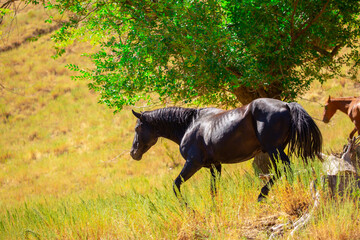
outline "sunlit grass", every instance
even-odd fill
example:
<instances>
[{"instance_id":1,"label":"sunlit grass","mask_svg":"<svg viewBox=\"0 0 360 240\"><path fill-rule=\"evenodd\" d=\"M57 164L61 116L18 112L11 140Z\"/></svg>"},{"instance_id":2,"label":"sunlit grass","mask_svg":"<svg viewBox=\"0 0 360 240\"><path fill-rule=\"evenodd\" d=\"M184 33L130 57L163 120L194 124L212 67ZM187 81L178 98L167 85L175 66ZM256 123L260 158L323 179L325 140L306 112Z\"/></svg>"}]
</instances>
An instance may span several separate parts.
<instances>
[{"instance_id":1,"label":"sunlit grass","mask_svg":"<svg viewBox=\"0 0 360 240\"><path fill-rule=\"evenodd\" d=\"M242 170L236 171L230 169L223 174L218 195L212 200L209 191L209 171L202 170L184 185L183 191L188 207L181 204L172 192L171 185L172 179L169 174L155 175L138 175L123 179L115 173L109 180L95 182L91 189L70 193L62 197L47 195L32 199L16 207L3 211L1 224L3 229L8 231L2 232L7 239L22 238L28 234L47 239L63 238L70 239L78 238L83 239L112 238L143 239L192 239L196 238L227 239L246 237L266 238L270 234L264 229L264 224L286 223L297 218L306 211L309 204L311 204L308 187L311 180L318 177L313 175L308 168L305 173L297 171L304 168L300 162L294 165L295 175L291 185L283 178L277 182L270 195L268 200L260 204L255 201L258 192L263 183L255 176ZM326 221L333 221L322 215L327 206L323 205L319 212L319 222ZM346 210L358 213L358 209L349 202ZM330 202L325 199L324 204ZM301 232L301 236L307 235Z\"/></svg>"}]
</instances>

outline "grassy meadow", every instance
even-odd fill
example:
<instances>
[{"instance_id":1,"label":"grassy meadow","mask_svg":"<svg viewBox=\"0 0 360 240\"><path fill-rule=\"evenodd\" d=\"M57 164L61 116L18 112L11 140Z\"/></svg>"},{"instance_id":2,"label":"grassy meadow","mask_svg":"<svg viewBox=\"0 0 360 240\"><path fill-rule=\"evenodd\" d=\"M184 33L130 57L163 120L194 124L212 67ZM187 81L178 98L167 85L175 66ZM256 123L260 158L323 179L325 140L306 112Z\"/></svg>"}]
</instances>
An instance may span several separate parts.
<instances>
[{"instance_id":1,"label":"grassy meadow","mask_svg":"<svg viewBox=\"0 0 360 240\"><path fill-rule=\"evenodd\" d=\"M13 35L1 38L2 45L11 45L13 41L24 42L20 47L0 53L0 239L221 239L267 239L271 235L270 226L294 221L311 208L312 202L309 185L312 180L322 175L320 162L315 162L310 166L304 166L299 159L293 159L295 175L290 183L284 179L279 180L272 189L267 200L260 204L255 201L264 182L255 175L250 161L234 165L225 165L218 195L213 199L210 195L210 173L204 168L182 186L183 193L189 205L189 209L178 202L172 190L172 182L179 173L184 162L175 144L167 140L161 140L139 161L132 160L129 154L133 138L135 119L131 113L131 108L127 108L114 115L111 110L97 103L98 95L88 90L86 82L72 81L70 77L72 73L64 67L70 63L91 67L91 63L80 53L94 51L87 43L75 43L63 57L56 59L50 57L55 53L49 34L41 36L37 41L23 41L24 36L32 33L34 28L45 28L46 12L37 8L30 8L18 15L18 28L14 26ZM360 215L359 192L336 199L329 198L325 187L319 186L321 193L321 203L310 222L291 237L297 239L360 239ZM358 96L360 85L347 78L341 77L322 84L314 83L310 90L297 101L316 119L322 119L323 105L328 96ZM328 125L316 120L322 132L324 141L324 152L340 152L353 125L345 114L337 112ZM276 239L288 239L290 231L285 231L283 235L276 236Z\"/></svg>"}]
</instances>

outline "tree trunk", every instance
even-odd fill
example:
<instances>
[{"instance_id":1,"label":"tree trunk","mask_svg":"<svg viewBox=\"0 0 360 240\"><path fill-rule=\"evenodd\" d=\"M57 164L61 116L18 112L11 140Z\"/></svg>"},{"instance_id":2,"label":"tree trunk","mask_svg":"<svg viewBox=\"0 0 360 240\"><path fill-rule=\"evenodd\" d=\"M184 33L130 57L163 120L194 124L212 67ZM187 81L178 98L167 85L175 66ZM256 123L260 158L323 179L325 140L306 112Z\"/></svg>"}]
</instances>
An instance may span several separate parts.
<instances>
[{"instance_id":1,"label":"tree trunk","mask_svg":"<svg viewBox=\"0 0 360 240\"><path fill-rule=\"evenodd\" d=\"M242 105L245 105L258 98L260 98L259 93L258 95L257 91L250 91L250 89L246 87L241 85L241 86L235 89L233 93Z\"/></svg>"},{"instance_id":2,"label":"tree trunk","mask_svg":"<svg viewBox=\"0 0 360 240\"><path fill-rule=\"evenodd\" d=\"M260 87L256 89L254 89L241 85L233 90L233 93L242 105L245 105L258 98L269 98L280 99L281 97L282 89L280 85L276 82L275 82L269 86L265 89L264 87Z\"/></svg>"}]
</instances>

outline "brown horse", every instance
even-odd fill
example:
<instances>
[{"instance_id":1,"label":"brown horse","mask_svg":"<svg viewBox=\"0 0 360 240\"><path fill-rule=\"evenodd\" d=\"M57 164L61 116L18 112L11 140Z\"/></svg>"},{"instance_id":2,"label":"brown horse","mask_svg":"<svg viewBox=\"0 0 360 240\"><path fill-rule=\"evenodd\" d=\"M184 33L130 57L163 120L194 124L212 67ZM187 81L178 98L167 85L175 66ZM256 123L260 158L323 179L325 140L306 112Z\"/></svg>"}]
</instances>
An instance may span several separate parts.
<instances>
[{"instance_id":1,"label":"brown horse","mask_svg":"<svg viewBox=\"0 0 360 240\"><path fill-rule=\"evenodd\" d=\"M355 125L355 127L351 132L349 136L351 140L357 131L359 135L360 133L360 98L358 97L348 97L332 98L330 95L325 105L325 107L323 117L323 122L327 124L338 109L348 115L351 120Z\"/></svg>"}]
</instances>

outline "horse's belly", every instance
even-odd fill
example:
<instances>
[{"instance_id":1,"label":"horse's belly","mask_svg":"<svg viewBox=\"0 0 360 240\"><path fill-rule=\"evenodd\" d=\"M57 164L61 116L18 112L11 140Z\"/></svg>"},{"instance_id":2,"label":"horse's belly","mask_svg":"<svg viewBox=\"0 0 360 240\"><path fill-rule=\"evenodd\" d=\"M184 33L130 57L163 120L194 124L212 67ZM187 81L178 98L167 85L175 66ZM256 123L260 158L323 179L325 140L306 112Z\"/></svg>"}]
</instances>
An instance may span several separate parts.
<instances>
[{"instance_id":1,"label":"horse's belly","mask_svg":"<svg viewBox=\"0 0 360 240\"><path fill-rule=\"evenodd\" d=\"M223 163L236 163L246 161L254 157L261 150L261 146L259 142L253 129L247 128L238 129L231 134L219 136L220 135L213 136L209 142L209 148L212 149L214 160Z\"/></svg>"},{"instance_id":2,"label":"horse's belly","mask_svg":"<svg viewBox=\"0 0 360 240\"><path fill-rule=\"evenodd\" d=\"M242 138L240 139L236 138L227 140L219 141L215 144L210 147L213 149L213 156L214 160L223 163L236 163L246 161L252 158L261 151L261 146L256 137Z\"/></svg>"},{"instance_id":3,"label":"horse's belly","mask_svg":"<svg viewBox=\"0 0 360 240\"><path fill-rule=\"evenodd\" d=\"M247 149L238 149L241 151L233 151L235 150L229 151L224 151L214 152L214 159L216 162L225 163L237 163L249 160L252 158L261 151L261 148L259 147L255 147L257 148Z\"/></svg>"}]
</instances>

